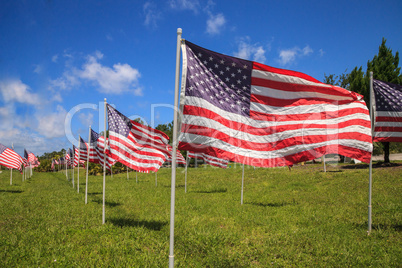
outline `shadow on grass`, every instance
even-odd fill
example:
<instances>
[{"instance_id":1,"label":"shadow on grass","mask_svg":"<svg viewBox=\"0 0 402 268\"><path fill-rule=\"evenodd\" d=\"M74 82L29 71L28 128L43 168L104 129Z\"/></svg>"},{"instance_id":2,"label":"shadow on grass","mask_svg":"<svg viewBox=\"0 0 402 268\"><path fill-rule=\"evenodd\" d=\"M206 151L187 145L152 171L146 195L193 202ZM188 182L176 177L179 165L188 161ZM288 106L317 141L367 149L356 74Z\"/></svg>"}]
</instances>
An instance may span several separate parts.
<instances>
[{"instance_id":1,"label":"shadow on grass","mask_svg":"<svg viewBox=\"0 0 402 268\"><path fill-rule=\"evenodd\" d=\"M91 195L95 195L102 194L102 192L97 192L89 193L89 192L86 194Z\"/></svg>"},{"instance_id":2,"label":"shadow on grass","mask_svg":"<svg viewBox=\"0 0 402 268\"><path fill-rule=\"evenodd\" d=\"M142 221L124 218L116 218L108 220L113 224L113 225L121 227L144 227L151 230L160 231L164 226L168 224L168 222L163 221Z\"/></svg>"},{"instance_id":3,"label":"shadow on grass","mask_svg":"<svg viewBox=\"0 0 402 268\"><path fill-rule=\"evenodd\" d=\"M291 203L285 202L267 203L259 202L245 202L245 204L256 205L254 206L269 207L282 207L284 206L298 204L295 202Z\"/></svg>"},{"instance_id":4,"label":"shadow on grass","mask_svg":"<svg viewBox=\"0 0 402 268\"><path fill-rule=\"evenodd\" d=\"M376 162L378 163L373 163L373 168L390 168L394 167L395 168L402 167L402 163L392 163ZM367 169L369 168L369 164L353 164L349 165L341 166L342 169Z\"/></svg>"},{"instance_id":5,"label":"shadow on grass","mask_svg":"<svg viewBox=\"0 0 402 268\"><path fill-rule=\"evenodd\" d=\"M1 190L0 188L0 192L15 193L21 193L24 191L18 190Z\"/></svg>"},{"instance_id":6,"label":"shadow on grass","mask_svg":"<svg viewBox=\"0 0 402 268\"><path fill-rule=\"evenodd\" d=\"M379 231L383 230L392 229L398 232L401 232L402 230L402 225L400 224L372 224L372 230L375 231ZM353 225L360 229L364 229L366 230L368 229L368 225L367 223L363 224L355 224L357 223L353 224Z\"/></svg>"},{"instance_id":7,"label":"shadow on grass","mask_svg":"<svg viewBox=\"0 0 402 268\"><path fill-rule=\"evenodd\" d=\"M227 191L227 189L225 188L216 188L218 189L205 190L191 191L189 192L198 193L226 193Z\"/></svg>"},{"instance_id":8,"label":"shadow on grass","mask_svg":"<svg viewBox=\"0 0 402 268\"><path fill-rule=\"evenodd\" d=\"M121 204L117 202L109 201L105 200L105 205L109 207L115 207L121 205ZM91 201L102 205L103 205L103 200L101 199L94 199Z\"/></svg>"}]
</instances>

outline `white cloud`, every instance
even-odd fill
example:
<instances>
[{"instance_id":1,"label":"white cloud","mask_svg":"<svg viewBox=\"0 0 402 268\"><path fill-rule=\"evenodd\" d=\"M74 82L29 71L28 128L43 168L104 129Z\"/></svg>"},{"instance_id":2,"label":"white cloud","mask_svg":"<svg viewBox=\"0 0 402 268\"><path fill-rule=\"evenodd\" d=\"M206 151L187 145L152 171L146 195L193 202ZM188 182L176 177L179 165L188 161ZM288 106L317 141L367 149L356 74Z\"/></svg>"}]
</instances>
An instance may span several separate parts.
<instances>
[{"instance_id":1,"label":"white cloud","mask_svg":"<svg viewBox=\"0 0 402 268\"><path fill-rule=\"evenodd\" d=\"M38 64L39 65L34 65L34 69L33 72L39 74L42 72L42 66Z\"/></svg>"},{"instance_id":2,"label":"white cloud","mask_svg":"<svg viewBox=\"0 0 402 268\"><path fill-rule=\"evenodd\" d=\"M131 67L130 65L118 63L113 65L113 68L101 65L97 60L100 59L104 56L100 52L96 52L95 56L89 56L87 62L83 65L82 69L78 73L80 78L88 80L93 82L99 86L99 91L105 93L118 94L131 91L136 95L142 95L142 89L138 85L138 80L141 76L138 70Z\"/></svg>"},{"instance_id":3,"label":"white cloud","mask_svg":"<svg viewBox=\"0 0 402 268\"><path fill-rule=\"evenodd\" d=\"M249 41L249 37L245 38L239 42L238 51L234 53L235 56L243 59L252 60L262 63L264 63L266 59L265 55L265 51L263 47L256 44L250 44L245 41Z\"/></svg>"},{"instance_id":4,"label":"white cloud","mask_svg":"<svg viewBox=\"0 0 402 268\"><path fill-rule=\"evenodd\" d=\"M325 53L323 49L320 49L319 52L320 57L322 57L324 54Z\"/></svg>"},{"instance_id":5,"label":"white cloud","mask_svg":"<svg viewBox=\"0 0 402 268\"><path fill-rule=\"evenodd\" d=\"M300 47L296 47L289 49L281 50L279 53L279 60L278 60L281 65L285 65L294 63L298 57L307 56L313 53L313 51L309 45L307 45L302 49L298 48Z\"/></svg>"},{"instance_id":6,"label":"white cloud","mask_svg":"<svg viewBox=\"0 0 402 268\"><path fill-rule=\"evenodd\" d=\"M58 54L57 54L53 56L52 55L52 60L51 58L52 62L57 63L59 55L58 57Z\"/></svg>"},{"instance_id":7,"label":"white cloud","mask_svg":"<svg viewBox=\"0 0 402 268\"><path fill-rule=\"evenodd\" d=\"M120 94L126 92L131 92L137 96L143 96L143 89L140 87L138 82L141 75L139 71L128 64L117 63L110 67L102 65L99 61L103 58L103 54L97 50L93 55L89 55L81 68L72 67L66 66L67 70L63 72L63 76L50 81L50 85L49 90L54 93L53 99L60 101L61 97L57 89L69 90L80 85L81 83L86 81L94 83L94 85L98 87L98 92L113 94Z\"/></svg>"},{"instance_id":8,"label":"white cloud","mask_svg":"<svg viewBox=\"0 0 402 268\"><path fill-rule=\"evenodd\" d=\"M190 10L194 12L194 13L198 13L198 12L200 5L198 0L170 0L169 3L169 4L172 9L183 10Z\"/></svg>"},{"instance_id":9,"label":"white cloud","mask_svg":"<svg viewBox=\"0 0 402 268\"><path fill-rule=\"evenodd\" d=\"M2 94L3 98L5 102L16 102L34 105L40 105L41 100L37 94L33 93L30 92L30 89L28 85L24 84L21 80L17 79L12 79L10 80L0 81L0 90Z\"/></svg>"},{"instance_id":10,"label":"white cloud","mask_svg":"<svg viewBox=\"0 0 402 268\"><path fill-rule=\"evenodd\" d=\"M65 135L64 124L65 118L67 113L66 111L62 106L58 105L56 109L56 112L50 113L46 113L45 115L41 115L37 114L36 118L38 121L37 131L42 135L46 137L46 138L50 138L61 137Z\"/></svg>"},{"instance_id":11,"label":"white cloud","mask_svg":"<svg viewBox=\"0 0 402 268\"><path fill-rule=\"evenodd\" d=\"M157 21L161 18L161 14L156 8L155 4L152 2L147 1L143 6L143 10L145 17L144 25L156 28L157 26Z\"/></svg>"},{"instance_id":12,"label":"white cloud","mask_svg":"<svg viewBox=\"0 0 402 268\"><path fill-rule=\"evenodd\" d=\"M211 14L210 13L209 18L207 21L207 27L206 32L209 34L214 35L219 34L225 25L226 21L226 20L223 14L221 13L220 13L216 15Z\"/></svg>"},{"instance_id":13,"label":"white cloud","mask_svg":"<svg viewBox=\"0 0 402 268\"><path fill-rule=\"evenodd\" d=\"M78 117L80 121L84 126L88 126L93 125L93 121L94 115L91 113L80 113L78 116Z\"/></svg>"}]
</instances>

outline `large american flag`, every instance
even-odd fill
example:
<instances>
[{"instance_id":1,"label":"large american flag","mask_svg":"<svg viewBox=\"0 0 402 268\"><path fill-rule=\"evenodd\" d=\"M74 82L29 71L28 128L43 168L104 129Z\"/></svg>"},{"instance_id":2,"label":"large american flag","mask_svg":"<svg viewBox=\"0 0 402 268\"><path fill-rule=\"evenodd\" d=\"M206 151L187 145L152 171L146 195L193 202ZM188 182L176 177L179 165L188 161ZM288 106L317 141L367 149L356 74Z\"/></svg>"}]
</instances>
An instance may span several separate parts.
<instances>
[{"instance_id":1,"label":"large american flag","mask_svg":"<svg viewBox=\"0 0 402 268\"><path fill-rule=\"evenodd\" d=\"M17 153L13 150L7 147L2 144L0 144L0 165L4 166L8 168L16 169L22 172L22 170L23 158Z\"/></svg>"},{"instance_id":2,"label":"large american flag","mask_svg":"<svg viewBox=\"0 0 402 268\"><path fill-rule=\"evenodd\" d=\"M373 87L375 99L375 114L374 137L373 141L380 142L402 142L402 86L378 80L373 79Z\"/></svg>"},{"instance_id":3,"label":"large american flag","mask_svg":"<svg viewBox=\"0 0 402 268\"><path fill-rule=\"evenodd\" d=\"M124 165L134 170L147 172L152 171L157 172L165 161L168 153L166 146L169 140L168 136L162 132L133 121L128 118L108 104L107 107L108 113L109 135L110 154L112 158L120 162Z\"/></svg>"},{"instance_id":4,"label":"large american flag","mask_svg":"<svg viewBox=\"0 0 402 268\"><path fill-rule=\"evenodd\" d=\"M323 155L334 153L369 162L372 150L369 112L361 95L335 86L324 84L306 74L270 67L259 63L227 56L200 47L186 41L182 44L183 60L183 81L181 97L181 105L183 113L179 149L205 153L220 158L255 166L268 167L288 165L317 158Z\"/></svg>"},{"instance_id":5,"label":"large american flag","mask_svg":"<svg viewBox=\"0 0 402 268\"><path fill-rule=\"evenodd\" d=\"M228 163L229 161L225 159L221 159L213 156L208 155L204 153L197 153L189 151L188 152L188 157L191 158L203 159L206 164L222 168L227 168Z\"/></svg>"}]
</instances>

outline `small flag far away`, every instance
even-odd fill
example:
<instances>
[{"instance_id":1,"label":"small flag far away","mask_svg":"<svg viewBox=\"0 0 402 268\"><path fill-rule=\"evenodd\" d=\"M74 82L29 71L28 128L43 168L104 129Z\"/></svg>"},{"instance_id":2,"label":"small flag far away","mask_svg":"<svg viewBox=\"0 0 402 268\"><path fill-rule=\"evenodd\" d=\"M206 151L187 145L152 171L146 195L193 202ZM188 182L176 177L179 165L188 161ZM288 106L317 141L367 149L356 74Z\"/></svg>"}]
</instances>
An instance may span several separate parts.
<instances>
[{"instance_id":1,"label":"small flag far away","mask_svg":"<svg viewBox=\"0 0 402 268\"><path fill-rule=\"evenodd\" d=\"M373 80L373 87L375 99L375 116L374 135L373 141L378 142L402 142L402 86L374 79Z\"/></svg>"},{"instance_id":2,"label":"small flag far away","mask_svg":"<svg viewBox=\"0 0 402 268\"><path fill-rule=\"evenodd\" d=\"M183 82L180 100L183 114L179 144L179 149L197 152L249 165L265 167L283 166L314 159L326 154L340 154L369 163L372 150L372 143L370 119L368 109L361 95L339 87L325 84L303 73L270 67L259 63L228 56L211 51L186 41L182 44L183 60Z\"/></svg>"}]
</instances>

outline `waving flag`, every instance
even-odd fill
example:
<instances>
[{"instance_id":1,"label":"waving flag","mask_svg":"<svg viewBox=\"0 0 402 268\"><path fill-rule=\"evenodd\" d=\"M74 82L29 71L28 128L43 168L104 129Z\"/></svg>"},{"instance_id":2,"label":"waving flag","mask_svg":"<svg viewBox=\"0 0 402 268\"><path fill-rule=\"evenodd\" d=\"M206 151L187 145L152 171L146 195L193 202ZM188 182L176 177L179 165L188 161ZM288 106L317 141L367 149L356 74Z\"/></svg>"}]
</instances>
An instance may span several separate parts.
<instances>
[{"instance_id":1,"label":"waving flag","mask_svg":"<svg viewBox=\"0 0 402 268\"><path fill-rule=\"evenodd\" d=\"M79 158L85 162L87 158L88 145L84 140L84 138L83 140L81 136L80 138L79 153Z\"/></svg>"},{"instance_id":2,"label":"waving flag","mask_svg":"<svg viewBox=\"0 0 402 268\"><path fill-rule=\"evenodd\" d=\"M71 164L71 154L72 152L70 148L67 150L66 156L65 157L67 166L70 166Z\"/></svg>"},{"instance_id":3,"label":"waving flag","mask_svg":"<svg viewBox=\"0 0 402 268\"><path fill-rule=\"evenodd\" d=\"M186 161L182 154L181 154L179 150L177 150L176 153L176 158L177 164L179 164L186 165ZM172 152L173 150L171 145L167 145L167 148L169 153L166 161L168 162L172 162Z\"/></svg>"},{"instance_id":4,"label":"waving flag","mask_svg":"<svg viewBox=\"0 0 402 268\"><path fill-rule=\"evenodd\" d=\"M165 161L168 154L166 146L169 139L165 133L140 124L131 120L109 105L107 105L109 130L110 155L114 159L120 162L130 168L139 171L152 171L157 172Z\"/></svg>"},{"instance_id":5,"label":"waving flag","mask_svg":"<svg viewBox=\"0 0 402 268\"><path fill-rule=\"evenodd\" d=\"M375 99L375 114L374 137L373 141L380 142L402 142L402 86L378 80L373 79L373 87Z\"/></svg>"},{"instance_id":6,"label":"waving flag","mask_svg":"<svg viewBox=\"0 0 402 268\"><path fill-rule=\"evenodd\" d=\"M203 159L204 160L206 164L222 168L227 168L228 162L230 161L223 159L208 155L204 153L197 153L189 151L188 153L188 157L191 158Z\"/></svg>"},{"instance_id":7,"label":"waving flag","mask_svg":"<svg viewBox=\"0 0 402 268\"><path fill-rule=\"evenodd\" d=\"M28 165L32 167L38 167L40 164L40 162L39 162L37 157L31 152L25 149L24 150L24 158L27 159L27 165L24 164L24 166L26 166Z\"/></svg>"},{"instance_id":8,"label":"waving flag","mask_svg":"<svg viewBox=\"0 0 402 268\"><path fill-rule=\"evenodd\" d=\"M89 162L95 163L99 163L99 155L97 151L97 142L100 136L99 134L91 129L91 134L89 144Z\"/></svg>"},{"instance_id":9,"label":"waving flag","mask_svg":"<svg viewBox=\"0 0 402 268\"><path fill-rule=\"evenodd\" d=\"M22 157L13 150L9 148L8 148L2 144L0 144L0 165L4 166L8 168L16 169L22 172L22 167L23 161Z\"/></svg>"},{"instance_id":10,"label":"waving flag","mask_svg":"<svg viewBox=\"0 0 402 268\"><path fill-rule=\"evenodd\" d=\"M288 165L317 158L333 152L369 163L372 149L369 112L361 95L335 86L324 84L306 74L270 67L259 63L226 56L200 47L186 41L182 44L183 60L183 83L180 101L183 113L181 132L179 139L179 149L193 151L254 166L268 167Z\"/></svg>"},{"instance_id":11,"label":"waving flag","mask_svg":"<svg viewBox=\"0 0 402 268\"><path fill-rule=\"evenodd\" d=\"M78 148L73 145L74 156L74 160L73 164L75 168L78 164L79 158L78 160L79 156L79 152Z\"/></svg>"}]
</instances>

